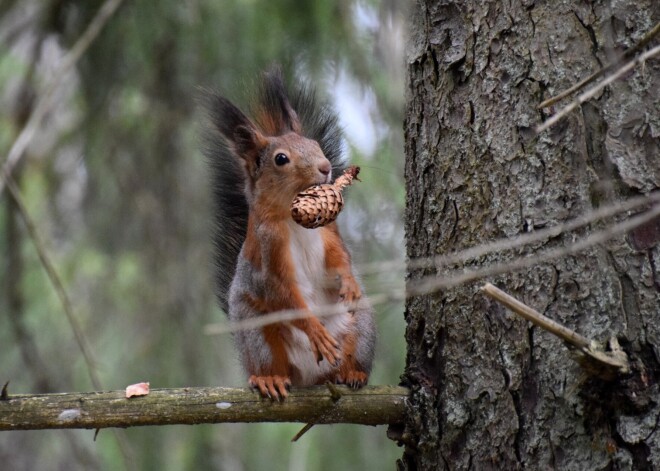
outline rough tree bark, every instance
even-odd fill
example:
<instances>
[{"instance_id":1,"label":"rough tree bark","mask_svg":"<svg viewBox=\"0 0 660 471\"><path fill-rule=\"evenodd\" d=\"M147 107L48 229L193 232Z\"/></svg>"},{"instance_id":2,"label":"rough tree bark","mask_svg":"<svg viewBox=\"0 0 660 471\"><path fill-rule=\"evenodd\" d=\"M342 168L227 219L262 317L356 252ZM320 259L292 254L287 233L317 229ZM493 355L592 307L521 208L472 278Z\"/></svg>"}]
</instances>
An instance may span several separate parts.
<instances>
[{"instance_id":1,"label":"rough tree bark","mask_svg":"<svg viewBox=\"0 0 660 471\"><path fill-rule=\"evenodd\" d=\"M660 188L660 62L655 58L617 82L547 132L535 137L534 128L550 114L536 109L538 104L599 69L633 45L660 20L659 3L653 0L605 2L552 1L419 1L413 7L408 55L408 90L406 123L407 249L410 259L438 255L564 222L591 210ZM615 334L632 361L633 373L610 383L587 377L558 339L524 322L480 294L475 282L430 295L411 298L406 308L408 355L404 380L413 390L405 432L399 436L406 445L400 469L660 469L660 369L660 219L643 227L590 249L528 269L488 279L539 311L590 338L604 340ZM469 264L472 269L569 244L630 215L625 213L574 232L550 238L526 249L488 254ZM409 285L422 277L446 272L444 268L409 270Z\"/></svg>"}]
</instances>

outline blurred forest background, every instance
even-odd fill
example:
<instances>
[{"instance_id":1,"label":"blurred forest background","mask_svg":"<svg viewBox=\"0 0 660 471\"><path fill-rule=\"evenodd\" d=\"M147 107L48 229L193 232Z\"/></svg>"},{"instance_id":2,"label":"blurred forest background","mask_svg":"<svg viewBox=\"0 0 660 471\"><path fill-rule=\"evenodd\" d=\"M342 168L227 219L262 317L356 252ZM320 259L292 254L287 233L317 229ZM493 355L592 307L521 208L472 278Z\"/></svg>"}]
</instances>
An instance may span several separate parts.
<instances>
[{"instance_id":1,"label":"blurred forest background","mask_svg":"<svg viewBox=\"0 0 660 471\"><path fill-rule=\"evenodd\" d=\"M247 85L272 62L281 62L287 75L305 79L335 104L344 126L351 160L363 167L362 181L351 189L340 223L357 265L362 266L368 294L385 293L403 287L403 90L404 0L275 1L261 0L125 0L89 48L54 91L54 102L12 175L71 302L71 307L92 354L92 373L105 390L123 389L128 384L148 380L153 388L196 386L246 386L246 379L238 367L230 336L205 336L204 326L226 320L215 301L212 284L210 189L201 143L205 114L196 101L200 87L217 89L241 102ZM392 469L402 450L386 438L385 427L316 426L293 445L290 440L302 424L224 424L216 425L148 427L120 431L102 430L94 442L94 431L1 432L0 459L3 469L148 469L161 470L206 469L249 470ZM0 198L0 249L3 265L0 276L0 384L10 380L9 393L88 391L96 389L60 299L45 271L23 218L5 187ZM95 0L0 0L0 143L2 163L63 61L104 2ZM379 341L372 384L398 384L405 358L403 307L396 303L377 306ZM400 261L401 270L379 270L378 261Z\"/></svg>"}]
</instances>

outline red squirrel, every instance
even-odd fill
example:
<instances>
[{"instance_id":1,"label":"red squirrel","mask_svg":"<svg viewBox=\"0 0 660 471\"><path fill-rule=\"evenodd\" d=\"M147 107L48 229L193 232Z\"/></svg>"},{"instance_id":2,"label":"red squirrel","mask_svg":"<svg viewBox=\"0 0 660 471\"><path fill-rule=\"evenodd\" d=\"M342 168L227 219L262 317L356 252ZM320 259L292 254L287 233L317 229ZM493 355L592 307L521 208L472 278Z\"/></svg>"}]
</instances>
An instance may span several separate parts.
<instances>
[{"instance_id":1,"label":"red squirrel","mask_svg":"<svg viewBox=\"0 0 660 471\"><path fill-rule=\"evenodd\" d=\"M316 229L307 229L297 225L291 217L290 205L297 193L313 185L328 183L341 174L346 165L342 152L342 136L336 115L326 103L319 102L313 90L303 85L287 90L278 68L266 73L250 119L236 106L220 95L209 95L209 108L213 129L209 147L215 198L216 228L215 234L216 282L220 305L232 321L240 321L284 310L298 310L309 313L308 317L235 333L234 341L251 387L257 389L262 396L277 400L285 399L291 386L307 386L332 382L358 388L367 384L374 354L376 331L371 307L365 301L362 287L353 274L351 259L335 222ZM341 312L330 316L315 316L315 308L341 303ZM354 302L362 299L358 308Z\"/></svg>"}]
</instances>

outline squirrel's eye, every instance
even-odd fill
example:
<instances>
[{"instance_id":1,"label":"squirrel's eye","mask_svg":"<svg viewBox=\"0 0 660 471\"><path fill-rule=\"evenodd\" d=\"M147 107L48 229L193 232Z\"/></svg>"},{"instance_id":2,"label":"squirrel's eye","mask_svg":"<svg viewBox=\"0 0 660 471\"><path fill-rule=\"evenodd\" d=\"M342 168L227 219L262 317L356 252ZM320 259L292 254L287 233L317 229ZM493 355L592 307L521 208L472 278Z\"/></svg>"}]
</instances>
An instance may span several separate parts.
<instances>
[{"instance_id":1,"label":"squirrel's eye","mask_svg":"<svg viewBox=\"0 0 660 471\"><path fill-rule=\"evenodd\" d=\"M276 165L281 166L286 164L290 161L289 160L288 156L283 153L278 153L275 157L275 161Z\"/></svg>"}]
</instances>

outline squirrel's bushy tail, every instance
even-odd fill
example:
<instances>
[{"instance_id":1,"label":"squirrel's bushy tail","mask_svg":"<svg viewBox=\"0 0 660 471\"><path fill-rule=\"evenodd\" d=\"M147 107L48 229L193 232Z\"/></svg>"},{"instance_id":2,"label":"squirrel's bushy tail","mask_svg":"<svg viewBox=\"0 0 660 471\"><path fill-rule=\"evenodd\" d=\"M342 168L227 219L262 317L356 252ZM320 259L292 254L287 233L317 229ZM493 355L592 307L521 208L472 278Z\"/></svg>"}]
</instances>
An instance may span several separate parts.
<instances>
[{"instance_id":1,"label":"squirrel's bushy tail","mask_svg":"<svg viewBox=\"0 0 660 471\"><path fill-rule=\"evenodd\" d=\"M213 241L216 292L222 309L228 313L228 293L234 274L239 253L245 239L249 209L245 193L246 177L237 157L222 133L236 117L236 109L221 95L209 93L205 99L213 128L208 134L206 152L211 170L215 221ZM282 132L279 123L285 122L292 109L296 113L301 126L300 134L318 142L327 159L331 162L334 176L340 176L346 166L343 150L343 138L336 113L328 103L319 100L313 88L301 82L291 87L285 87L279 68L274 68L263 75L260 88L254 101L250 106L253 121L264 135L276 135Z\"/></svg>"}]
</instances>

